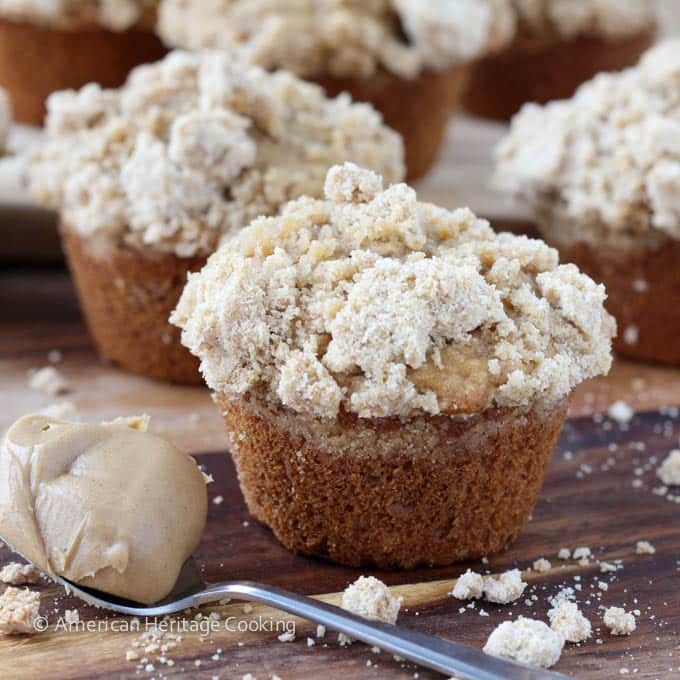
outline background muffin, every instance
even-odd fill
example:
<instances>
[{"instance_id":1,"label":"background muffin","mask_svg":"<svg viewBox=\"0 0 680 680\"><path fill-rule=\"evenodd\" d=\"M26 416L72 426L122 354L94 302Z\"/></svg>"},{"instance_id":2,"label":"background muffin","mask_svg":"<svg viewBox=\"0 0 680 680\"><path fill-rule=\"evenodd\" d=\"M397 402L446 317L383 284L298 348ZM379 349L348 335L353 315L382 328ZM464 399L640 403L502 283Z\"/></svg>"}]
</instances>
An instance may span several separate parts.
<instances>
[{"instance_id":1,"label":"background muffin","mask_svg":"<svg viewBox=\"0 0 680 680\"><path fill-rule=\"evenodd\" d=\"M346 90L357 100L370 102L383 113L386 123L401 133L405 140L407 172L410 179L424 175L436 158L448 120L461 95L469 62L504 43L512 35L513 17L507 0L455 0L445 3L433 3L420 0L335 0L330 3L314 0L291 3L285 0L162 0L159 11L159 33L169 45L198 49L207 47L230 48L241 45L251 60L267 69L286 68L301 77L320 82L331 96Z\"/></svg>"},{"instance_id":2,"label":"background muffin","mask_svg":"<svg viewBox=\"0 0 680 680\"><path fill-rule=\"evenodd\" d=\"M166 320L177 301L188 271L199 269L225 233L236 231L258 215L274 214L283 203L302 194L320 195L328 166L353 157L397 180L403 176L403 149L398 135L383 125L379 114L365 104L353 104L347 95L330 101L319 88L283 72L271 74L239 60L235 53L191 54L177 52L154 64L137 68L121 90L103 90L92 84L77 92L58 93L50 98L47 130L50 141L36 154L31 167L31 188L37 200L60 211L65 248L89 326L102 355L133 371L182 382L200 382L196 360L179 344L179 333Z\"/></svg>"},{"instance_id":3,"label":"background muffin","mask_svg":"<svg viewBox=\"0 0 680 680\"><path fill-rule=\"evenodd\" d=\"M160 58L166 51L153 31L158 0L55 0L51 2L40 0L0 0L0 85L10 92L18 122L41 124L45 113L44 103L48 95L55 90L81 87L92 80L109 87L121 84L132 66Z\"/></svg>"},{"instance_id":4,"label":"background muffin","mask_svg":"<svg viewBox=\"0 0 680 680\"><path fill-rule=\"evenodd\" d=\"M573 261L596 280L605 282L608 294L607 308L617 317L620 333L614 346L621 355L680 364L680 311L675 303L680 295L680 71L680 40L672 40L655 47L644 56L638 67L616 74L602 74L580 88L572 100L555 102L543 107L528 105L513 121L510 133L497 149L497 181L533 211L543 236L559 248L564 259Z\"/></svg>"},{"instance_id":5,"label":"background muffin","mask_svg":"<svg viewBox=\"0 0 680 680\"><path fill-rule=\"evenodd\" d=\"M656 28L656 4L647 0L583 0L568 2L561 0L511 0L517 17L517 36L506 50L483 58L473 66L464 99L465 108L473 114L499 119L509 119L526 102L542 103L571 96L579 85L601 71L616 71L635 64L640 56L653 42Z\"/></svg>"},{"instance_id":6,"label":"background muffin","mask_svg":"<svg viewBox=\"0 0 680 680\"><path fill-rule=\"evenodd\" d=\"M201 359L201 369L223 412L242 489L250 511L290 549L352 564L410 567L420 563L443 564L500 550L517 536L532 510L566 410L566 398L577 383L608 370L614 322L603 308L604 290L571 265L559 266L556 252L540 241L495 232L467 209L452 211L417 202L414 190L401 183L383 191L381 177L350 164L330 170L326 183L326 201L303 198L286 205L280 217L258 219L215 252L202 271L191 275L171 321L182 328L182 341Z\"/></svg>"}]
</instances>

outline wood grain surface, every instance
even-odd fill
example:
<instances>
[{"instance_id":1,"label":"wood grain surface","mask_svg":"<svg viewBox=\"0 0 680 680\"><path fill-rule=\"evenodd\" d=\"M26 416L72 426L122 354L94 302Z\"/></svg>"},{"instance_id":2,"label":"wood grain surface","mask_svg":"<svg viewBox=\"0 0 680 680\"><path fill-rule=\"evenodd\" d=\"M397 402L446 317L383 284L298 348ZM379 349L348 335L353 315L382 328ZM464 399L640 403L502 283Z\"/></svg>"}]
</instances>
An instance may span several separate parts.
<instances>
[{"instance_id":1,"label":"wood grain surface","mask_svg":"<svg viewBox=\"0 0 680 680\"><path fill-rule=\"evenodd\" d=\"M680 505L654 494L656 464L680 441L680 419L670 411L637 414L629 427L622 428L601 415L613 400L624 399L639 410L680 405L680 371L619 361L610 376L582 386L573 397L572 418L566 426L533 520L516 544L484 565L479 563L409 572L386 572L350 569L290 554L247 515L226 446L222 424L206 389L170 386L124 373L96 359L81 319L68 276L63 270L6 268L0 275L0 374L2 378L1 428L20 415L60 400L72 400L87 420L144 412L152 414L154 428L196 454L215 477L208 494L223 497L222 504L210 503L209 524L198 553L206 578L215 581L237 577L262 580L338 603L340 591L363 572L378 575L405 597L401 624L480 647L496 624L520 614L546 619L547 599L566 585L583 587L579 597L596 630L594 638L582 646L568 645L557 669L580 678L607 679L618 677L623 668L641 678L680 677L680 598L677 585L680 578ZM185 630L181 644L166 655L172 667L158 661L159 652L139 653L149 661L126 661L126 654L140 634L129 621L88 607L45 583L42 610L52 627L36 637L0 637L0 678L187 677L228 679L251 673L257 678L336 678L429 678L437 675L373 652L362 644L340 649L332 632L308 648L307 637L314 638L314 626L258 605L246 613L239 602L204 610L220 612L219 629L203 637L198 630ZM548 574L526 573L531 585L521 603L507 607L483 604L459 613L464 604L447 596L457 575L466 568L501 570L516 566L526 570L537 557L550 558L554 566ZM53 399L27 388L27 370L47 364L47 351L58 348L64 355L58 366L69 382L71 392ZM630 638L614 638L601 628L602 607L612 604L640 610L638 629ZM555 559L560 547L590 546L598 560L623 560L623 568L614 575L601 574L595 561L587 566ZM74 607L92 629L64 630L59 617ZM264 621L264 631L239 633L226 629L226 618L232 623ZM658 550L654 556L635 555L636 540L650 540ZM296 625L296 641L279 643L276 635L287 625ZM199 626L190 615L180 620L189 628ZM606 593L596 586L601 579L609 584ZM12 558L4 549L0 563Z\"/></svg>"}]
</instances>

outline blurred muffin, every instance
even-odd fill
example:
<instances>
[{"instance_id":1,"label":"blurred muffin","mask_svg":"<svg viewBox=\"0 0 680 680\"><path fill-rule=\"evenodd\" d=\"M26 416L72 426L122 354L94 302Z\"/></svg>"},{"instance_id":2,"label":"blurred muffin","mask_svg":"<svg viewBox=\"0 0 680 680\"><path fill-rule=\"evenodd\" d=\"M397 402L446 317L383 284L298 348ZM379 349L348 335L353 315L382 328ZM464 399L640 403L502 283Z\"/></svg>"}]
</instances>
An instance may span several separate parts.
<instances>
[{"instance_id":1,"label":"blurred muffin","mask_svg":"<svg viewBox=\"0 0 680 680\"><path fill-rule=\"evenodd\" d=\"M12 124L13 116L10 99L6 91L0 88L0 158L8 152L8 144L10 129Z\"/></svg>"},{"instance_id":2,"label":"blurred muffin","mask_svg":"<svg viewBox=\"0 0 680 680\"><path fill-rule=\"evenodd\" d=\"M351 164L329 170L324 201L304 197L287 205L279 217L260 218L225 243L199 273L192 273L171 321L182 328L182 341L201 361L201 370L224 416L243 494L250 510L289 549L353 565L368 563L409 568L421 563L443 564L496 552L516 538L532 510L564 418L569 393L578 382L608 371L614 322L602 307L606 292L571 265L559 266L557 252L538 240L495 232L466 208L451 212L416 200L415 191L402 183L383 190L380 176Z\"/></svg>"},{"instance_id":3,"label":"blurred muffin","mask_svg":"<svg viewBox=\"0 0 680 680\"><path fill-rule=\"evenodd\" d=\"M109 87L120 85L133 66L160 58L166 51L153 31L158 0L0 0L0 85L10 92L18 122L41 125L45 112L44 101L55 90L80 87L93 80Z\"/></svg>"},{"instance_id":4,"label":"blurred muffin","mask_svg":"<svg viewBox=\"0 0 680 680\"><path fill-rule=\"evenodd\" d=\"M424 175L436 159L448 121L462 94L469 62L500 46L512 36L513 19L508 0L457 0L441 3L416 0L304 0L293 2L278 0L162 0L159 11L159 32L167 44L191 49L243 47L251 60L267 69L285 68L301 77L319 82L331 96L347 90L355 100L371 102L382 113L387 124L402 134L405 141L407 173L411 179Z\"/></svg>"},{"instance_id":5,"label":"blurred muffin","mask_svg":"<svg viewBox=\"0 0 680 680\"><path fill-rule=\"evenodd\" d=\"M36 154L30 171L31 189L38 202L60 210L64 245L89 327L101 355L134 372L179 382L201 382L196 361L179 342L179 332L166 321L178 299L188 272L200 268L225 233L236 231L257 216L275 214L283 203L302 194L321 195L327 167L353 157L397 180L403 176L403 147L397 134L383 125L379 114L366 104L353 104L348 96L328 100L320 87L301 81L286 72L271 74L243 62L234 53L194 54L175 52L157 63L136 68L121 90L104 90L92 84L77 92L61 92L49 97L47 124L48 141Z\"/></svg>"},{"instance_id":6,"label":"blurred muffin","mask_svg":"<svg viewBox=\"0 0 680 680\"><path fill-rule=\"evenodd\" d=\"M507 120L527 102L543 103L572 96L579 85L602 71L617 71L635 64L641 55L654 41L657 20L655 3L644 0L512 0L517 17L517 36L505 51L484 57L473 66L463 104L470 113L491 118Z\"/></svg>"},{"instance_id":7,"label":"blurred muffin","mask_svg":"<svg viewBox=\"0 0 680 680\"><path fill-rule=\"evenodd\" d=\"M617 74L601 74L580 88L572 100L554 102L544 107L528 104L513 121L510 133L497 148L497 181L532 210L544 238L559 249L564 260L572 261L608 289L607 309L617 318L620 332L614 347L623 356L680 364L680 308L675 303L680 297L680 40L671 40L651 49L636 67Z\"/></svg>"}]
</instances>

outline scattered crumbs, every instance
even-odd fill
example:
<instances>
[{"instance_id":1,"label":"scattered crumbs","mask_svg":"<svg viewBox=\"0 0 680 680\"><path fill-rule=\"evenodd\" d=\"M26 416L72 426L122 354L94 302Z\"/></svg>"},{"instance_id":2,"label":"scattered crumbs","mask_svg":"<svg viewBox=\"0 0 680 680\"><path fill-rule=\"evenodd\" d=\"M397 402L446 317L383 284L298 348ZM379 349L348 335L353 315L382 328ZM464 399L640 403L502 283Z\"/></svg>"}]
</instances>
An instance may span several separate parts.
<instances>
[{"instance_id":1,"label":"scattered crumbs","mask_svg":"<svg viewBox=\"0 0 680 680\"><path fill-rule=\"evenodd\" d=\"M135 650L131 649L128 649L125 656L126 661L130 662L139 660L139 655Z\"/></svg>"},{"instance_id":2,"label":"scattered crumbs","mask_svg":"<svg viewBox=\"0 0 680 680\"><path fill-rule=\"evenodd\" d=\"M619 566L615 564L605 561L599 562L600 572L603 573L607 573L616 572L619 568Z\"/></svg>"},{"instance_id":3,"label":"scattered crumbs","mask_svg":"<svg viewBox=\"0 0 680 680\"><path fill-rule=\"evenodd\" d=\"M64 613L64 620L67 625L77 625L80 621L79 611L76 609L66 609Z\"/></svg>"},{"instance_id":4,"label":"scattered crumbs","mask_svg":"<svg viewBox=\"0 0 680 680\"><path fill-rule=\"evenodd\" d=\"M622 608L618 607L609 607L604 611L603 621L605 625L610 631L612 635L630 635L636 628L636 622L634 614L626 611Z\"/></svg>"},{"instance_id":5,"label":"scattered crumbs","mask_svg":"<svg viewBox=\"0 0 680 680\"><path fill-rule=\"evenodd\" d=\"M60 350L56 349L51 349L47 354L47 359L50 364L55 364L60 363L63 359L63 354Z\"/></svg>"},{"instance_id":6,"label":"scattered crumbs","mask_svg":"<svg viewBox=\"0 0 680 680\"><path fill-rule=\"evenodd\" d=\"M291 642L295 640L295 635L294 631L286 631L278 636L278 640L281 642Z\"/></svg>"},{"instance_id":7,"label":"scattered crumbs","mask_svg":"<svg viewBox=\"0 0 680 680\"><path fill-rule=\"evenodd\" d=\"M392 624L396 623L403 598L393 596L388 587L380 580L372 576L365 577L361 576L344 590L342 598L341 607L346 610L369 620L380 621ZM340 633L337 640L341 646L351 644L352 640L347 635Z\"/></svg>"},{"instance_id":8,"label":"scattered crumbs","mask_svg":"<svg viewBox=\"0 0 680 680\"><path fill-rule=\"evenodd\" d=\"M507 604L515 601L521 597L527 585L522 579L522 575L519 569L512 569L498 575L485 576L483 580L483 590L485 599L490 602L500 604Z\"/></svg>"},{"instance_id":9,"label":"scattered crumbs","mask_svg":"<svg viewBox=\"0 0 680 680\"><path fill-rule=\"evenodd\" d=\"M680 449L674 449L669 454L662 464L657 470L657 475L662 482L668 486L673 486L680 485Z\"/></svg>"},{"instance_id":10,"label":"scattered crumbs","mask_svg":"<svg viewBox=\"0 0 680 680\"><path fill-rule=\"evenodd\" d=\"M637 344L639 337L639 330L637 326L633 325L628 325L625 329L623 333L623 338L627 345L633 345Z\"/></svg>"},{"instance_id":11,"label":"scattered crumbs","mask_svg":"<svg viewBox=\"0 0 680 680\"><path fill-rule=\"evenodd\" d=\"M69 391L69 386L63 375L53 366L48 366L38 369L29 370L29 388L40 391L50 396L55 396Z\"/></svg>"},{"instance_id":12,"label":"scattered crumbs","mask_svg":"<svg viewBox=\"0 0 680 680\"><path fill-rule=\"evenodd\" d=\"M539 558L533 562L532 566L533 570L539 573L544 573L550 571L552 565L550 561L544 558Z\"/></svg>"},{"instance_id":13,"label":"scattered crumbs","mask_svg":"<svg viewBox=\"0 0 680 680\"><path fill-rule=\"evenodd\" d=\"M7 634L31 634L35 632L35 622L39 615L40 599L40 594L27 588L20 589L8 586L0 597L0 633Z\"/></svg>"},{"instance_id":14,"label":"scattered crumbs","mask_svg":"<svg viewBox=\"0 0 680 680\"><path fill-rule=\"evenodd\" d=\"M36 583L39 578L38 573L32 565L28 564L23 564L16 562L12 562L5 565L0 571L0 582L12 585L23 585Z\"/></svg>"},{"instance_id":15,"label":"scattered crumbs","mask_svg":"<svg viewBox=\"0 0 680 680\"><path fill-rule=\"evenodd\" d=\"M592 627L590 622L579 609L576 603L572 602L565 598L559 598L548 612L551 629L563 636L566 641L574 643L583 642L591 636L592 631Z\"/></svg>"},{"instance_id":16,"label":"scattered crumbs","mask_svg":"<svg viewBox=\"0 0 680 680\"><path fill-rule=\"evenodd\" d=\"M651 555L655 554L656 550L652 544L647 541L643 540L641 541L637 541L635 550L637 555Z\"/></svg>"},{"instance_id":17,"label":"scattered crumbs","mask_svg":"<svg viewBox=\"0 0 680 680\"><path fill-rule=\"evenodd\" d=\"M213 504L218 505L222 504L224 500L223 496L219 495L213 498Z\"/></svg>"},{"instance_id":18,"label":"scattered crumbs","mask_svg":"<svg viewBox=\"0 0 680 680\"><path fill-rule=\"evenodd\" d=\"M558 559L563 560L569 560L571 557L571 553L570 549L563 547L558 551L557 555Z\"/></svg>"},{"instance_id":19,"label":"scattered crumbs","mask_svg":"<svg viewBox=\"0 0 680 680\"><path fill-rule=\"evenodd\" d=\"M487 601L499 604L507 604L520 598L527 585L523 580L520 570L515 569L499 574L483 576L469 569L457 578L454 588L449 595L461 600L474 600L484 596Z\"/></svg>"},{"instance_id":20,"label":"scattered crumbs","mask_svg":"<svg viewBox=\"0 0 680 680\"><path fill-rule=\"evenodd\" d=\"M477 599L482 597L484 580L481 574L468 569L465 573L458 577L454 587L449 594L457 599L464 600Z\"/></svg>"},{"instance_id":21,"label":"scattered crumbs","mask_svg":"<svg viewBox=\"0 0 680 680\"><path fill-rule=\"evenodd\" d=\"M608 585L606 582L600 580L597 584L598 589L599 589L606 592L607 591L609 586Z\"/></svg>"},{"instance_id":22,"label":"scattered crumbs","mask_svg":"<svg viewBox=\"0 0 680 680\"><path fill-rule=\"evenodd\" d=\"M634 411L625 401L619 400L611 404L608 410L609 417L620 424L628 423L634 415Z\"/></svg>"},{"instance_id":23,"label":"scattered crumbs","mask_svg":"<svg viewBox=\"0 0 680 680\"><path fill-rule=\"evenodd\" d=\"M310 637L307 637L306 640L307 647L313 647L316 643L314 639Z\"/></svg>"},{"instance_id":24,"label":"scattered crumbs","mask_svg":"<svg viewBox=\"0 0 680 680\"><path fill-rule=\"evenodd\" d=\"M547 626L544 622L519 616L515 621L505 621L495 628L489 637L484 647L484 652L491 655L506 658L534 666L548 668L554 665L559 660L564 644L564 637Z\"/></svg>"},{"instance_id":25,"label":"scattered crumbs","mask_svg":"<svg viewBox=\"0 0 680 680\"><path fill-rule=\"evenodd\" d=\"M214 482L214 478L211 473L206 473L202 466L198 466L203 476L206 485L208 485Z\"/></svg>"},{"instance_id":26,"label":"scattered crumbs","mask_svg":"<svg viewBox=\"0 0 680 680\"><path fill-rule=\"evenodd\" d=\"M325 637L326 633L326 628L324 625L318 624L316 628L316 636L318 639L322 639Z\"/></svg>"}]
</instances>

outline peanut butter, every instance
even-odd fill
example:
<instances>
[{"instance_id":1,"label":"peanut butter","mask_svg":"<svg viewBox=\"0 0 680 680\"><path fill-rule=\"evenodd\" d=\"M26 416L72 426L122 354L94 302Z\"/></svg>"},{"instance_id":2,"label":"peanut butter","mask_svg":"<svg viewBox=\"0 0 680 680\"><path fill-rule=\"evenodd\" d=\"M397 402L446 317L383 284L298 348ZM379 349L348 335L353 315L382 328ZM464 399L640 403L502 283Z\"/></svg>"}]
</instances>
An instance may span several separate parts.
<instances>
[{"instance_id":1,"label":"peanut butter","mask_svg":"<svg viewBox=\"0 0 680 680\"><path fill-rule=\"evenodd\" d=\"M206 521L207 501L203 476L192 458L163 439L146 431L148 418L123 419L101 424L77 424L41 415L27 415L18 420L7 432L0 447L0 535L15 550L47 574L61 576L81 585L139 602L152 603L160 600L172 590L182 565L198 544Z\"/></svg>"}]
</instances>

